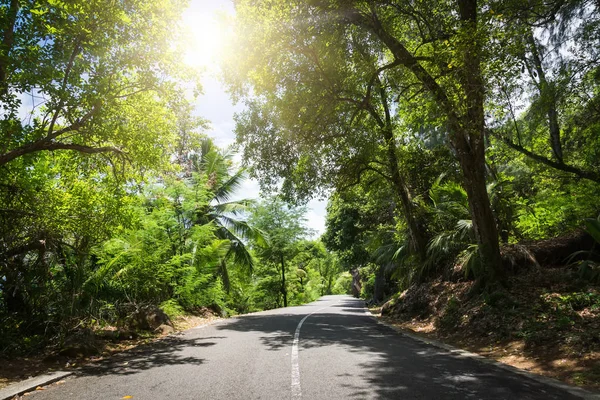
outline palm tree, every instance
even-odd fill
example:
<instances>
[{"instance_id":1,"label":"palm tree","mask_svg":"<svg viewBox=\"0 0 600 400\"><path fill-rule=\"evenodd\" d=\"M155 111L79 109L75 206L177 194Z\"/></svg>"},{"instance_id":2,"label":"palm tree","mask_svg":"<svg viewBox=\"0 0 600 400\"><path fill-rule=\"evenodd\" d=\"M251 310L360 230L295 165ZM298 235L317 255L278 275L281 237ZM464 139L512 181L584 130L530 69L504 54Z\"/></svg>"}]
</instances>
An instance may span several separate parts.
<instances>
[{"instance_id":1,"label":"palm tree","mask_svg":"<svg viewBox=\"0 0 600 400\"><path fill-rule=\"evenodd\" d=\"M246 199L240 200L232 200L232 196L240 187L246 176L244 169L234 169L233 157L235 153L230 150L223 151L216 147L211 139L205 139L201 144L200 152L191 156L195 184L205 184L212 195L206 208L196 211L194 223L200 225L213 224L217 238L229 241L229 247L219 262L219 273L222 278L225 289L229 290L230 282L227 264L231 261L251 274L253 270L254 260L245 242L252 239L260 242L264 240L264 236L261 231L249 225L247 221L242 218L250 205L254 203L253 200Z\"/></svg>"},{"instance_id":2,"label":"palm tree","mask_svg":"<svg viewBox=\"0 0 600 400\"><path fill-rule=\"evenodd\" d=\"M441 175L432 186L429 193L432 204L431 210L434 220L434 226L441 230L432 239L428 245L425 268L433 268L437 265L443 264L444 260L453 259L466 275L477 277L481 275L482 267L472 221L469 212L467 194L463 187L459 184L451 181L443 182L445 176ZM506 242L510 226L510 203L503 195L503 190L510 184L510 180L503 179L497 178L487 185L487 190L498 224L502 227L501 232L506 232ZM499 213L503 218L498 218Z\"/></svg>"}]
</instances>

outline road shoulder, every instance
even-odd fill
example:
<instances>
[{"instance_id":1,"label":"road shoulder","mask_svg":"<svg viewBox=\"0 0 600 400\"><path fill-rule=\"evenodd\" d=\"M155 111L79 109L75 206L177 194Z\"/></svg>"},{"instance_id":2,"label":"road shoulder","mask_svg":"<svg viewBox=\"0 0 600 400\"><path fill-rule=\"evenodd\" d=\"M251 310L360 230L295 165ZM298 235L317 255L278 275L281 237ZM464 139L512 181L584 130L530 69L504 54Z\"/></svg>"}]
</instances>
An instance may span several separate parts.
<instances>
[{"instance_id":1,"label":"road shoulder","mask_svg":"<svg viewBox=\"0 0 600 400\"><path fill-rule=\"evenodd\" d=\"M585 400L600 400L600 394L591 392L587 390L544 376L532 373L524 370L466 350L454 346L401 327L388 320L382 318L380 314L372 313L369 309L365 308L365 313L375 319L377 323L390 328L402 335L423 343L446 350L454 355L464 358L469 358L498 367L502 369L528 378L540 383L554 387L568 392Z\"/></svg>"}]
</instances>

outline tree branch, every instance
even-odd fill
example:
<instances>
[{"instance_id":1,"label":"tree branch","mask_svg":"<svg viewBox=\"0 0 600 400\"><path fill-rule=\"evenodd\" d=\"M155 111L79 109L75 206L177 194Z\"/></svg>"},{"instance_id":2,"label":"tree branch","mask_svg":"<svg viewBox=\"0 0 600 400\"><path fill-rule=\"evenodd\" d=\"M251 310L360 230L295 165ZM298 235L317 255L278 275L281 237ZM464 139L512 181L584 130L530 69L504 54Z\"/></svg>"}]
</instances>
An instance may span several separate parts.
<instances>
[{"instance_id":1,"label":"tree branch","mask_svg":"<svg viewBox=\"0 0 600 400\"><path fill-rule=\"evenodd\" d=\"M64 90L66 87L70 73L74 64L75 59L81 50L78 41L75 45L66 67L65 70L63 80L61 84L61 90ZM64 96L59 101L58 105L53 116L48 129L48 137L51 138L53 133L54 126L64 106Z\"/></svg>"},{"instance_id":2,"label":"tree branch","mask_svg":"<svg viewBox=\"0 0 600 400\"><path fill-rule=\"evenodd\" d=\"M338 187L335 189L339 192L343 192L350 188L358 185L361 183L363 174L368 171L371 171L382 177L387 181L392 182L392 178L379 169L369 165L363 165L356 173L356 179L344 185Z\"/></svg>"},{"instance_id":3,"label":"tree branch","mask_svg":"<svg viewBox=\"0 0 600 400\"><path fill-rule=\"evenodd\" d=\"M79 130L88 122L99 109L99 103L96 103L88 113L75 122L68 126L56 131L53 133L49 131L47 136L43 139L46 141L50 141L66 133Z\"/></svg>"},{"instance_id":4,"label":"tree branch","mask_svg":"<svg viewBox=\"0 0 600 400\"><path fill-rule=\"evenodd\" d=\"M595 182L600 183L600 173L593 171L584 170L575 166L561 162L555 161L526 149L522 146L512 142L512 141L489 129L490 134L498 139L514 150L515 150L523 154L532 159L542 163L555 169L574 174L581 178L590 180Z\"/></svg>"},{"instance_id":5,"label":"tree branch","mask_svg":"<svg viewBox=\"0 0 600 400\"><path fill-rule=\"evenodd\" d=\"M422 84L434 97L439 106L443 109L447 116L450 124L455 132L461 131L461 125L460 120L451 101L441 86L436 82L435 78L424 69L412 53L408 51L404 44L399 41L388 32L384 28L376 13L374 11L371 16L366 16L355 9L346 12L346 17L352 24L364 27L369 30L379 38L391 52L397 63L409 69Z\"/></svg>"},{"instance_id":6,"label":"tree branch","mask_svg":"<svg viewBox=\"0 0 600 400\"><path fill-rule=\"evenodd\" d=\"M112 146L94 147L71 143L64 143L48 141L37 141L39 142L34 142L0 155L0 166L5 164L21 156L41 151L70 150L76 151L82 153L89 154L106 153L110 152L122 155L126 154L122 150Z\"/></svg>"},{"instance_id":7,"label":"tree branch","mask_svg":"<svg viewBox=\"0 0 600 400\"><path fill-rule=\"evenodd\" d=\"M8 77L8 66L10 58L10 53L12 49L14 41L14 29L19 9L19 0L11 0L9 9L7 12L7 16L8 20L3 33L0 61L0 93L3 95L7 94L9 85L7 81Z\"/></svg>"}]
</instances>

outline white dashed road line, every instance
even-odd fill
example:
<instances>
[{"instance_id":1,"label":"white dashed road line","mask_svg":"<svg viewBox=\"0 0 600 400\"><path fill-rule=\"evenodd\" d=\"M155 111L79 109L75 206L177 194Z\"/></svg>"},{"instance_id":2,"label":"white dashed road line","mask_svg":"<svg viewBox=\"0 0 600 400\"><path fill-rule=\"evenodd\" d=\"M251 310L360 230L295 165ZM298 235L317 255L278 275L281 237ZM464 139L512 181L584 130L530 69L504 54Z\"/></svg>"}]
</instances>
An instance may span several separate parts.
<instances>
[{"instance_id":1,"label":"white dashed road line","mask_svg":"<svg viewBox=\"0 0 600 400\"><path fill-rule=\"evenodd\" d=\"M292 398L301 398L302 396L300 381L299 359L298 352L299 342L299 338L300 330L305 320L310 316L316 313L337 303L335 303L321 308L303 317L299 323L295 331L292 347L291 354L291 386Z\"/></svg>"}]
</instances>

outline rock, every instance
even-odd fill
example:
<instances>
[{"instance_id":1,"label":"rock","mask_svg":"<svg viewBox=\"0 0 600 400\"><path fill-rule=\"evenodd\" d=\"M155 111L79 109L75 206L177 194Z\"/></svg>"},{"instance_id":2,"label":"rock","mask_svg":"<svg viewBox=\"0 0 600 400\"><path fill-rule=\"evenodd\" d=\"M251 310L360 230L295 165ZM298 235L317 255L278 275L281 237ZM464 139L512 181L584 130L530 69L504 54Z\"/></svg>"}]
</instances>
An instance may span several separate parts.
<instances>
[{"instance_id":1,"label":"rock","mask_svg":"<svg viewBox=\"0 0 600 400\"><path fill-rule=\"evenodd\" d=\"M384 304L381 309L381 315L383 316L390 315L392 312L396 303L396 299L394 298L393 298L384 303Z\"/></svg>"},{"instance_id":2,"label":"rock","mask_svg":"<svg viewBox=\"0 0 600 400\"><path fill-rule=\"evenodd\" d=\"M361 288L361 284L360 275L358 269L355 269L351 271L351 273L353 278L352 285L352 293L354 297L359 298L360 296Z\"/></svg>"},{"instance_id":3,"label":"rock","mask_svg":"<svg viewBox=\"0 0 600 400\"><path fill-rule=\"evenodd\" d=\"M162 324L153 331L156 333L162 335L168 335L174 332L175 331L173 327L168 325Z\"/></svg>"},{"instance_id":4,"label":"rock","mask_svg":"<svg viewBox=\"0 0 600 400\"><path fill-rule=\"evenodd\" d=\"M132 339L138 338L138 334L134 331L123 328L118 329L112 329L100 330L96 331L97 338L102 339L114 341Z\"/></svg>"},{"instance_id":5,"label":"rock","mask_svg":"<svg viewBox=\"0 0 600 400\"><path fill-rule=\"evenodd\" d=\"M89 356L98 354L99 350L99 347L94 334L90 329L82 329L75 332L68 337L66 339L61 349L58 353L58 355L72 358Z\"/></svg>"},{"instance_id":6,"label":"rock","mask_svg":"<svg viewBox=\"0 0 600 400\"><path fill-rule=\"evenodd\" d=\"M89 344L82 343L78 344L73 344L67 347L61 349L58 354L65 357L72 358L79 358L98 354L99 350L95 347Z\"/></svg>"},{"instance_id":7,"label":"rock","mask_svg":"<svg viewBox=\"0 0 600 400\"><path fill-rule=\"evenodd\" d=\"M154 305L145 305L137 308L129 315L125 318L126 326L133 330L143 330L152 331L163 325L168 325L172 326L172 323L167 315L158 307Z\"/></svg>"}]
</instances>

